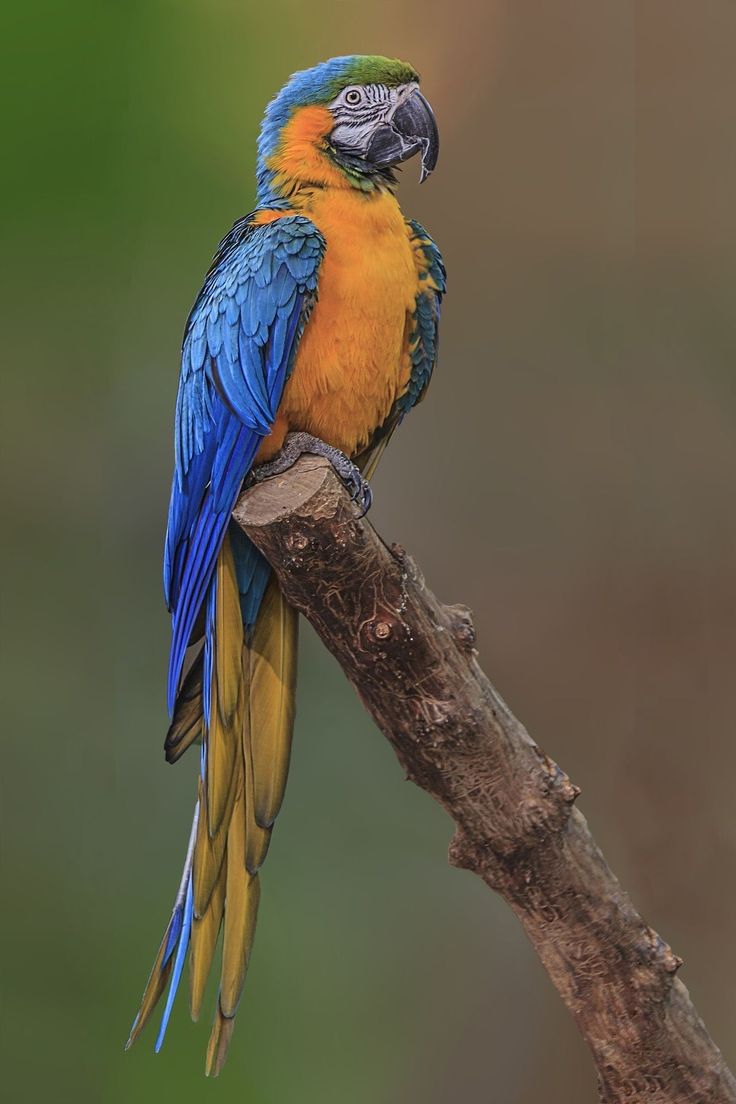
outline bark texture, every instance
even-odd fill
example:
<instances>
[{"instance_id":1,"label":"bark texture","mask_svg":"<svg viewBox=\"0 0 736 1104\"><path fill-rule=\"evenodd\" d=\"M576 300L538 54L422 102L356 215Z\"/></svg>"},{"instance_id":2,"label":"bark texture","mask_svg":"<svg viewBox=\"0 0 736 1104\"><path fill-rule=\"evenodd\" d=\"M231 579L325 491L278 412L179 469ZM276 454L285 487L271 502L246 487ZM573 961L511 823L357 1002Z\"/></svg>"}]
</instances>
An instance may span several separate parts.
<instances>
[{"instance_id":1,"label":"bark texture","mask_svg":"<svg viewBox=\"0 0 736 1104\"><path fill-rule=\"evenodd\" d=\"M382 732L389 739L407 776L444 806L456 824L449 861L474 872L503 897L517 915L557 990L570 1010L594 1060L602 1104L641 1101L650 1104L736 1104L736 1083L676 974L682 962L636 912L593 839L583 816L574 806L579 791L562 770L544 754L504 703L477 663L471 614L464 606L443 606L427 587L418 567L399 546L387 547L366 520L361 518L325 460L303 456L291 471L245 491L233 516L273 566L287 599L308 618L340 664Z\"/></svg>"}]
</instances>

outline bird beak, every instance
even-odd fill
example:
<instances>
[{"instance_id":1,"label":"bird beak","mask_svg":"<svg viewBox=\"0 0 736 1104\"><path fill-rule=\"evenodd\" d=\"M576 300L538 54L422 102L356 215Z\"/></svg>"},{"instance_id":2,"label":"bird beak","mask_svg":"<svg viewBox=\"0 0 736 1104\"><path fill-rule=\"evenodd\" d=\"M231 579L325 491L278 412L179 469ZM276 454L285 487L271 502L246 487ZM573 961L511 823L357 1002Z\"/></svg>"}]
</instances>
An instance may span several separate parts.
<instances>
[{"instance_id":1,"label":"bird beak","mask_svg":"<svg viewBox=\"0 0 736 1104\"><path fill-rule=\"evenodd\" d=\"M421 154L420 182L424 181L436 167L439 153L439 135L434 115L428 102L418 89L414 88L411 92L398 106L388 122L381 124L372 135L366 155L368 160L378 166L393 166L405 161L417 153Z\"/></svg>"}]
</instances>

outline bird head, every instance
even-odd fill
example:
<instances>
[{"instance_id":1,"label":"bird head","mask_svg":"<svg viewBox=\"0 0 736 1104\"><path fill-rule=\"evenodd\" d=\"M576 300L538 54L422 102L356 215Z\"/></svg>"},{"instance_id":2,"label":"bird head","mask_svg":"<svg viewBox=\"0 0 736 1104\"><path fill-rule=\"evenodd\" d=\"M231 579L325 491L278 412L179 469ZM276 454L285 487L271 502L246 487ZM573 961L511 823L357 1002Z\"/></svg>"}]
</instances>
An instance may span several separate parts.
<instances>
[{"instance_id":1,"label":"bird head","mask_svg":"<svg viewBox=\"0 0 736 1104\"><path fill-rule=\"evenodd\" d=\"M440 140L431 107L419 89L419 75L408 63L377 56L350 56L336 58L308 70L294 74L266 110L259 141L259 199L285 197L302 187L355 187L365 191L395 185L394 168L415 155L421 158L420 180L426 179L437 163Z\"/></svg>"}]
</instances>

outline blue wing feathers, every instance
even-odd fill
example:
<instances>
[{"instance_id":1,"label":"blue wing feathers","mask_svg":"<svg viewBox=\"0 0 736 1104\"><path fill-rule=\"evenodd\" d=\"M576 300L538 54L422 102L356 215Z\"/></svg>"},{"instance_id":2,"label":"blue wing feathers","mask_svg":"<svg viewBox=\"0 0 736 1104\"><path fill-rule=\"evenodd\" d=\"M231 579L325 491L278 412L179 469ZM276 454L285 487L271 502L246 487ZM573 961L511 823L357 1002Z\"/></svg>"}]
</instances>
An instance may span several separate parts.
<instances>
[{"instance_id":1,"label":"blue wing feathers","mask_svg":"<svg viewBox=\"0 0 736 1104\"><path fill-rule=\"evenodd\" d=\"M227 415L228 425L223 439L216 450L209 483L200 508L194 520L192 534L188 541L182 562L181 581L178 587L176 603L172 609L172 641L170 657L168 688L169 710L173 710L186 651L205 596L229 519L243 479L251 466L261 438L238 422L233 415Z\"/></svg>"},{"instance_id":2,"label":"blue wing feathers","mask_svg":"<svg viewBox=\"0 0 736 1104\"><path fill-rule=\"evenodd\" d=\"M211 700L212 682L215 654L215 625L217 592L215 576L209 582L206 607L205 640L203 662L203 717L208 720L211 716ZM206 781L207 748L205 740L203 743L202 780Z\"/></svg>"},{"instance_id":3,"label":"blue wing feathers","mask_svg":"<svg viewBox=\"0 0 736 1104\"><path fill-rule=\"evenodd\" d=\"M324 250L324 240L309 219L289 215L261 225L250 216L239 221L223 241L186 325L175 427L176 472L172 488L164 563L164 590L172 616L172 643L168 684L169 709L173 709L184 660L236 497L264 436L270 432L306 317L316 294L318 271Z\"/></svg>"},{"instance_id":4,"label":"blue wing feathers","mask_svg":"<svg viewBox=\"0 0 736 1104\"><path fill-rule=\"evenodd\" d=\"M246 628L251 628L255 622L259 607L270 576L270 567L265 559L237 525L231 522L229 532L240 596L242 617Z\"/></svg>"},{"instance_id":5,"label":"blue wing feathers","mask_svg":"<svg viewBox=\"0 0 736 1104\"><path fill-rule=\"evenodd\" d=\"M420 275L420 280L427 285L417 297L413 319L414 325L411 342L411 355L412 369L408 389L396 404L396 412L400 419L420 400L427 389L437 358L437 340L441 300L446 288L446 273L440 250L418 221L410 220L409 224L414 241L418 242L426 267Z\"/></svg>"}]
</instances>

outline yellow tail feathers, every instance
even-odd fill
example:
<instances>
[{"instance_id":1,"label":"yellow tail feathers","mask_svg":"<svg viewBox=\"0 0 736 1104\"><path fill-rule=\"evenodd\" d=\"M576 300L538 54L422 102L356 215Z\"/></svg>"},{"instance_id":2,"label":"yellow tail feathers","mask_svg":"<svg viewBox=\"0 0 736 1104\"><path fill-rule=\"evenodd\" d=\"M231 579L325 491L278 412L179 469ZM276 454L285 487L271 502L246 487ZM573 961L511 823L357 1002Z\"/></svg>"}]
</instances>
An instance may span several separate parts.
<instances>
[{"instance_id":1,"label":"yellow tail feathers","mask_svg":"<svg viewBox=\"0 0 736 1104\"><path fill-rule=\"evenodd\" d=\"M217 559L215 608L209 611L212 655L209 695L204 692L205 654L201 652L182 684L165 746L168 761L174 762L198 738L204 739L203 772L198 780L198 806L180 892L127 1044L139 1036L172 975L177 983L188 939L189 945L190 1007L192 1018L198 1020L219 934L223 930L220 982L215 1018L207 1051L206 1072L217 1076L225 1061L253 942L260 894L259 871L268 850L273 823L282 802L289 765L294 715L298 615L286 603L273 576L269 582L254 626L244 634L235 563L227 536ZM160 1047L176 985L169 994L158 1043ZM209 717L203 718L204 702L209 698Z\"/></svg>"},{"instance_id":2,"label":"yellow tail feathers","mask_svg":"<svg viewBox=\"0 0 736 1104\"><path fill-rule=\"evenodd\" d=\"M199 1018L205 988L212 962L224 911L225 902L226 868L223 864L218 872L217 879L205 908L200 916L194 915L192 925L189 972L190 984L190 1009L192 1019L196 1022Z\"/></svg>"},{"instance_id":3,"label":"yellow tail feathers","mask_svg":"<svg viewBox=\"0 0 736 1104\"><path fill-rule=\"evenodd\" d=\"M287 777L294 717L296 669L297 614L285 601L273 577L266 591L250 643L246 648L250 665L250 692L248 696L249 724L243 731L249 734L255 821L265 830L271 827L281 806Z\"/></svg>"},{"instance_id":4,"label":"yellow tail feathers","mask_svg":"<svg viewBox=\"0 0 736 1104\"><path fill-rule=\"evenodd\" d=\"M194 897L190 993L191 1013L197 1019L220 925L224 930L218 1005L207 1054L207 1072L216 1075L224 1063L245 978L255 930L260 891L258 872L268 849L272 825L282 801L288 771L293 725L296 669L297 615L285 602L274 577L270 580L249 640L244 637L234 562L228 539L218 556L215 648L210 700L210 722L206 737L206 780L200 787L201 810L193 863Z\"/></svg>"}]
</instances>

